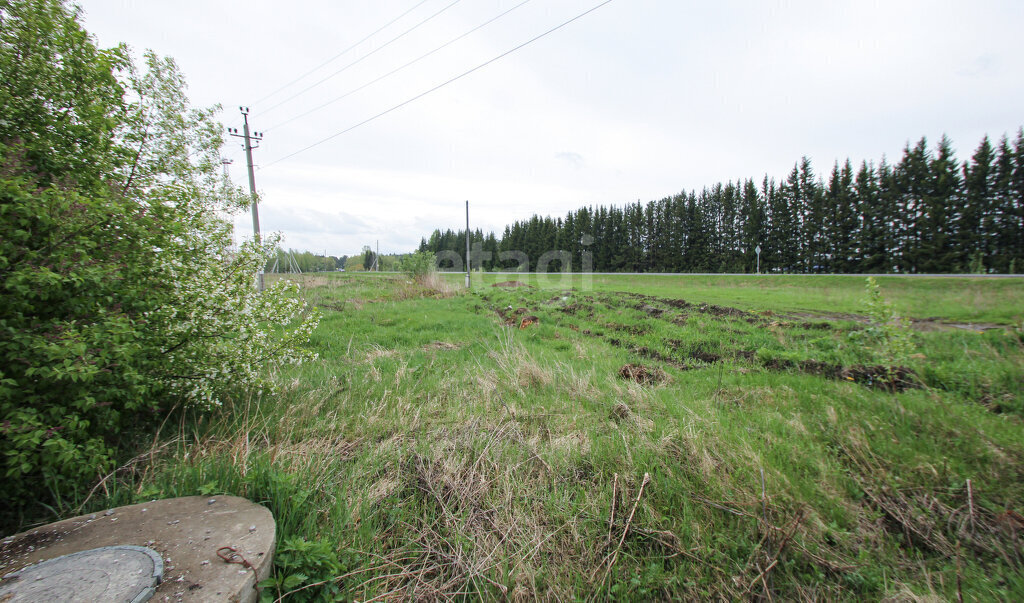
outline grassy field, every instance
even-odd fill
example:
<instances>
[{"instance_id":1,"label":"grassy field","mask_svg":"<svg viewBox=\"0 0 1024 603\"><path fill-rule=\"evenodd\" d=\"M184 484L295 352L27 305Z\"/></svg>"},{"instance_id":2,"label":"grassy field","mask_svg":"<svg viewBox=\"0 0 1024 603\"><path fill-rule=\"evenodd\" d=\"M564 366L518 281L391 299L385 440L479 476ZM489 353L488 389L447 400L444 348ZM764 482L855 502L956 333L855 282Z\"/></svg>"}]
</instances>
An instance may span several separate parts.
<instances>
[{"instance_id":1,"label":"grassy field","mask_svg":"<svg viewBox=\"0 0 1024 603\"><path fill-rule=\"evenodd\" d=\"M278 376L280 392L241 396L211 415L185 418L156 439L152 456L123 470L116 485L93 507L177 495L229 493L250 497L271 507L279 524L276 582L265 594L290 600L452 598L517 599L957 599L1021 599L1024 594L1024 348L1020 327L1024 295L1020 281L880 278L882 293L910 317L1008 324L984 331L923 324L910 331L886 332L859 315L864 279L836 277L594 277L593 289L573 289L553 281L537 287L497 287L489 274L468 294L442 279L425 286L399 276L305 276L305 295L325 313L312 343L321 360ZM896 353L886 347L885 335L908 337L914 348Z\"/></svg>"},{"instance_id":2,"label":"grassy field","mask_svg":"<svg viewBox=\"0 0 1024 603\"><path fill-rule=\"evenodd\" d=\"M781 310L826 313L858 313L863 299L865 277L857 275L739 275L716 276L696 275L593 275L527 274L521 275L473 273L474 288L515 278L542 288L558 289L583 288L599 291L633 292L757 310ZM880 276L876 279L901 315L920 319L935 318L953 322L989 322L1003 324L1020 324L1024 319L1024 278ZM464 273L448 273L443 276L454 284L464 284Z\"/></svg>"}]
</instances>

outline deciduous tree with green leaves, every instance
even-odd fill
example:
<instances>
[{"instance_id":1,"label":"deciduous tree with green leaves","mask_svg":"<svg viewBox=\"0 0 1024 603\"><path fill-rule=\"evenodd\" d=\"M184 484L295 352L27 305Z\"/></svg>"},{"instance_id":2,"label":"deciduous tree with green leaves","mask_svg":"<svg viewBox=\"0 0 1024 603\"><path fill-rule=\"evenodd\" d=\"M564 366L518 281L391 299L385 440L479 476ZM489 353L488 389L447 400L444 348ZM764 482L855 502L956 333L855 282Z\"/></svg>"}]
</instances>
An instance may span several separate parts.
<instances>
[{"instance_id":1,"label":"deciduous tree with green leaves","mask_svg":"<svg viewBox=\"0 0 1024 603\"><path fill-rule=\"evenodd\" d=\"M218 405L231 392L273 387L265 376L267 363L301 362L312 356L302 348L318 319L295 295L293 285L279 284L260 294L253 288L254 276L276 247L274 236L233 249L228 214L244 209L247 199L218 174L222 127L214 120L215 110L190 107L183 77L172 60L146 53L139 67L124 46L102 51L80 26L78 10L59 0L0 1L0 420L0 470L5 486L0 492L1 524L10 528L39 515L44 507L60 511L86 486L105 473L175 408Z\"/></svg>"}]
</instances>

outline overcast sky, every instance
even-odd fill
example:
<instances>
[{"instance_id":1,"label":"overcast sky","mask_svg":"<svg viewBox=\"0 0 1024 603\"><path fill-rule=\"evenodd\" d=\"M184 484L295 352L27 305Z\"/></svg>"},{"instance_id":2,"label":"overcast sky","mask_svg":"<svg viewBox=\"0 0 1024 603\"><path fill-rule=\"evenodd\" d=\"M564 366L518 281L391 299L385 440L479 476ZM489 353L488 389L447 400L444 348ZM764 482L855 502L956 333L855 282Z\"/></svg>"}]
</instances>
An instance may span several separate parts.
<instances>
[{"instance_id":1,"label":"overcast sky","mask_svg":"<svg viewBox=\"0 0 1024 603\"><path fill-rule=\"evenodd\" d=\"M464 224L464 200L470 200L472 227L501 232L504 225L535 213L559 216L580 206L651 200L725 181L766 175L780 180L804 154L819 172L827 172L835 160L897 158L908 141L950 136L961 160L970 156L984 134L1014 136L1024 120L1024 2L888 2L615 0L519 50L394 111L297 154L291 154L402 103L505 52L600 4L601 0L527 0L458 0L173 0L82 0L85 26L105 47L126 41L138 54L148 48L175 58L188 80L194 105L222 104L224 125L242 128L238 105L249 105L252 129L266 132L261 148L254 151L262 230L283 232L286 246L337 255L354 253L379 239L381 252L407 252L435 228L457 228ZM235 183L246 185L244 154L232 138L225 151ZM507 15L376 83L372 82L510 9ZM251 237L251 219L241 215L236 222L239 237Z\"/></svg>"}]
</instances>

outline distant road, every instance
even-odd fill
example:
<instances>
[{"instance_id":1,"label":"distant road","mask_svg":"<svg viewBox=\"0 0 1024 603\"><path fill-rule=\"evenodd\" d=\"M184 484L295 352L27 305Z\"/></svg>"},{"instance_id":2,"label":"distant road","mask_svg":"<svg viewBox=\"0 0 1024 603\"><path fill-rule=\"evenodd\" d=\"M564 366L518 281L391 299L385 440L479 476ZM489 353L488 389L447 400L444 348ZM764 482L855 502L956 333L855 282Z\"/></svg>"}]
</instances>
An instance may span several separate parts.
<instances>
[{"instance_id":1,"label":"distant road","mask_svg":"<svg viewBox=\"0 0 1024 603\"><path fill-rule=\"evenodd\" d=\"M821 274L789 273L764 273L760 274L746 273L650 273L596 272L583 273L579 272L568 273L552 272L545 273L529 272L509 272L500 271L494 272L472 273L476 275L481 274L531 276L543 275L553 277L564 274L575 276L581 275L598 276L766 276L815 276L882 277L978 278L1024 278L1024 274L894 274L890 273L840 274L831 273ZM401 274L401 272L393 271L383 271L379 272L353 272L353 274ZM465 272L441 271L442 274L465 274Z\"/></svg>"},{"instance_id":2,"label":"distant road","mask_svg":"<svg viewBox=\"0 0 1024 603\"><path fill-rule=\"evenodd\" d=\"M883 273L875 274L836 274L832 273L822 274L787 273L764 273L760 274L748 273L633 273L611 272L593 272L589 273L566 273L571 275L646 276L823 276L874 277L922 277L945 278L1024 278L1024 274L887 274ZM563 273L553 272L549 273L495 272L486 272L482 274L523 275L557 275ZM457 272L450 272L450 274L465 274Z\"/></svg>"}]
</instances>

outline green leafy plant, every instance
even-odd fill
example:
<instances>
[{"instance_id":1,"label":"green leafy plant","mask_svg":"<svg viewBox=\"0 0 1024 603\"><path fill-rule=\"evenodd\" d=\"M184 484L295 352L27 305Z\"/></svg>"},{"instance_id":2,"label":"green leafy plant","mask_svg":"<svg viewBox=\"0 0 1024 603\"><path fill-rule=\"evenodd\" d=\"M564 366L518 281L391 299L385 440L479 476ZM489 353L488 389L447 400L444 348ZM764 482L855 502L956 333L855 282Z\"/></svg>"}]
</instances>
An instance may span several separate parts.
<instances>
[{"instance_id":1,"label":"green leafy plant","mask_svg":"<svg viewBox=\"0 0 1024 603\"><path fill-rule=\"evenodd\" d=\"M852 331L849 335L850 339L862 345L871 352L890 369L890 378L895 369L906 364L915 349L909 320L897 314L893 305L882 297L880 287L874 277L867 277L863 305L868 321L863 329Z\"/></svg>"},{"instance_id":2,"label":"green leafy plant","mask_svg":"<svg viewBox=\"0 0 1024 603\"><path fill-rule=\"evenodd\" d=\"M276 549L275 556L274 575L260 582L258 586L264 590L261 595L261 600L266 602L278 600L286 596L289 601L305 602L337 600L341 592L335 580L342 572L342 567L337 554L330 542L326 540L317 540L311 541L300 537L288 538Z\"/></svg>"},{"instance_id":3,"label":"green leafy plant","mask_svg":"<svg viewBox=\"0 0 1024 603\"><path fill-rule=\"evenodd\" d=\"M124 48L100 51L78 22L78 11L57 0L7 3L0 10L0 227L0 471L5 487L0 494L0 523L17 525L44 507L60 509L86 485L110 471L124 454L145 439L174 407L210 408L231 391L270 388L264 368L268 362L299 363L314 356L303 348L319 318L298 298L296 285L280 283L261 294L254 289L254 277L276 246L275 236L232 249L231 224L224 216L243 210L249 200L226 182L218 169L223 128L213 119L215 109L193 109L186 98L184 80L173 61L147 52L141 67L133 64Z\"/></svg>"},{"instance_id":4,"label":"green leafy plant","mask_svg":"<svg viewBox=\"0 0 1024 603\"><path fill-rule=\"evenodd\" d=\"M419 279L426 276L435 270L436 266L436 259L434 253L423 251L418 251L405 256L400 260L399 269L413 279Z\"/></svg>"}]
</instances>

